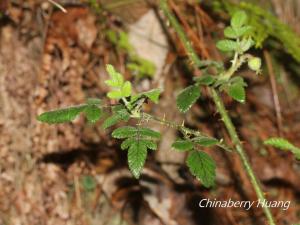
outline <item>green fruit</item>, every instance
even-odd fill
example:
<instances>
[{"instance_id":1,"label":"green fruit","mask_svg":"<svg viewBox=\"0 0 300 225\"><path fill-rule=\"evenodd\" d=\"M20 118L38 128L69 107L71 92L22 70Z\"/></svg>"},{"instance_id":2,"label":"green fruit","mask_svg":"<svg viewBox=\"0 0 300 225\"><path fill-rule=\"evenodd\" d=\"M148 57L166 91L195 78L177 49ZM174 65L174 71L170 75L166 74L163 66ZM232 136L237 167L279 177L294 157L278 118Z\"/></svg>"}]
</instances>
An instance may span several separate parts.
<instances>
[{"instance_id":1,"label":"green fruit","mask_svg":"<svg viewBox=\"0 0 300 225\"><path fill-rule=\"evenodd\" d=\"M261 72L260 71L261 65L262 64L261 59L257 57L252 57L254 58L249 59L248 64L249 68L257 73Z\"/></svg>"}]
</instances>

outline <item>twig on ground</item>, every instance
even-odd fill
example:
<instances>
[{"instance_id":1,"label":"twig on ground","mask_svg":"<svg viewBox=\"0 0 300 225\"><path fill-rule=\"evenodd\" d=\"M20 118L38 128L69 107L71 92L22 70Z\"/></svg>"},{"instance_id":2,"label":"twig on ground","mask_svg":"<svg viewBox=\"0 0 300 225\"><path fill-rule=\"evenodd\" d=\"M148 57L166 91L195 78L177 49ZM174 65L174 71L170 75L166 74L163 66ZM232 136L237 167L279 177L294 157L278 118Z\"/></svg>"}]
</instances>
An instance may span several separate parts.
<instances>
[{"instance_id":1,"label":"twig on ground","mask_svg":"<svg viewBox=\"0 0 300 225\"><path fill-rule=\"evenodd\" d=\"M270 55L266 50L263 51L266 62L269 76L270 80L273 99L273 101L275 108L276 118L277 120L278 134L281 138L283 133L283 131L282 117L281 108L279 100L277 87L272 62Z\"/></svg>"},{"instance_id":2,"label":"twig on ground","mask_svg":"<svg viewBox=\"0 0 300 225\"><path fill-rule=\"evenodd\" d=\"M61 5L53 0L48 0L48 2L52 3L54 5L62 11L62 12L67 13L67 10Z\"/></svg>"}]
</instances>

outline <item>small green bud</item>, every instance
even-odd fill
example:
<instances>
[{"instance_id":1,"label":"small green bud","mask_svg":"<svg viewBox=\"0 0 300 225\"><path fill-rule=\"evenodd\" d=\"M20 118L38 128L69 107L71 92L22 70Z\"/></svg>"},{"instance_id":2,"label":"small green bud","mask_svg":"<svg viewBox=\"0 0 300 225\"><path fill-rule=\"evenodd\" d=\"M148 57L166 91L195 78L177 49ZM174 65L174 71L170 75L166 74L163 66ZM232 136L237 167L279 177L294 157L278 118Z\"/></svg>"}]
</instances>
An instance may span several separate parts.
<instances>
[{"instance_id":1,"label":"small green bud","mask_svg":"<svg viewBox=\"0 0 300 225\"><path fill-rule=\"evenodd\" d=\"M262 65L261 59L258 57L252 57L252 58L248 60L248 64L249 68L257 73L259 73L261 68L261 63Z\"/></svg>"}]
</instances>

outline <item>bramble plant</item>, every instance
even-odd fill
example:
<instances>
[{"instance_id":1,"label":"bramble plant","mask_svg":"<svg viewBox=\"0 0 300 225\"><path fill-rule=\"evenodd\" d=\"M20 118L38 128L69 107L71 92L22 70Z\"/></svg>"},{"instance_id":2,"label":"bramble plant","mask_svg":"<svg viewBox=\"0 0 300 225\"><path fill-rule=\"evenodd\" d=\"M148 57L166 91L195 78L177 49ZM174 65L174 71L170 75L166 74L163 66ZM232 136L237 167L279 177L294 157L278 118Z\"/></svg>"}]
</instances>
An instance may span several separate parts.
<instances>
[{"instance_id":1,"label":"bramble plant","mask_svg":"<svg viewBox=\"0 0 300 225\"><path fill-rule=\"evenodd\" d=\"M217 146L226 151L232 151L224 141L210 136L199 130L190 129L183 124L178 124L144 112L143 105L150 101L157 104L162 90L158 89L153 89L146 92L138 93L134 92L130 81L125 81L123 75L116 71L112 65L107 65L106 70L110 77L105 83L112 89L106 94L109 99L116 100L118 104L107 104L101 99L90 99L84 104L42 113L37 117L39 121L53 124L73 121L81 112L85 115L88 121L94 123L104 117L102 126L105 130L120 123L124 124L131 120L137 121L135 126L121 126L112 131L111 137L122 140L121 149L127 151L129 169L135 178L139 179L149 151L157 149L157 142L162 138L160 133L147 127L148 121L154 121L177 130L181 133L182 137L176 140L170 147L177 151L189 153L186 162L191 173L207 188L215 186L216 164L212 157L201 149L205 147L212 147ZM178 108L181 113L186 113L201 96L201 89L206 88L210 90L213 99L232 140L234 148L239 155L252 184L260 200L266 200L249 162L230 118L218 93L223 91L237 101L244 103L246 99L245 87L247 86L242 76L235 74L242 65L247 63L249 68L257 73L260 73L261 62L260 58L245 53L255 44L251 35L252 27L248 25L246 12L238 11L233 15L230 25L223 31L226 39L217 42L217 48L225 52L231 53L233 57L230 68L225 68L222 63L213 61L201 61L197 56L179 24L168 8L166 1L161 1L161 7L182 41L193 64L202 70L203 75L194 79L194 83L181 91L177 97L176 102ZM276 224L268 208L264 207L264 211L270 224ZM216 74L210 72L211 67L215 68Z\"/></svg>"},{"instance_id":2,"label":"bramble plant","mask_svg":"<svg viewBox=\"0 0 300 225\"><path fill-rule=\"evenodd\" d=\"M144 126L150 119L174 128L179 130L185 138L176 140L172 145L173 149L179 151L189 151L190 153L187 160L187 164L194 175L202 182L205 187L210 187L214 185L215 175L215 163L211 157L204 152L197 150L200 147L210 147L216 145L230 152L230 149L222 141L204 134L202 132L189 129L183 125L179 125L163 119L157 118L147 113L143 112L143 106L148 100L158 104L161 89L155 89L145 92L134 94L132 90L131 82L125 81L122 75L116 71L112 65L107 65L106 69L111 78L105 82L112 90L107 93L107 98L119 101L119 104L113 105L104 105L103 100L97 99L88 99L86 104L46 112L38 116L38 120L44 122L51 124L69 122L73 120L81 113L85 115L88 121L94 123L99 120L105 115L104 111L109 111L110 115L106 117L102 125L105 130L121 122L127 122L131 119L135 119L137 122L136 126L123 126L116 129L112 132L112 137L118 139L122 139L121 149L128 151L128 165L134 177L139 178L147 156L147 150L157 150L157 142L161 137L160 133ZM190 88L187 88L177 97L177 104L181 111L186 111L200 95L191 95ZM193 91L192 94L200 92L197 87L197 92ZM193 89L197 86L192 86Z\"/></svg>"}]
</instances>

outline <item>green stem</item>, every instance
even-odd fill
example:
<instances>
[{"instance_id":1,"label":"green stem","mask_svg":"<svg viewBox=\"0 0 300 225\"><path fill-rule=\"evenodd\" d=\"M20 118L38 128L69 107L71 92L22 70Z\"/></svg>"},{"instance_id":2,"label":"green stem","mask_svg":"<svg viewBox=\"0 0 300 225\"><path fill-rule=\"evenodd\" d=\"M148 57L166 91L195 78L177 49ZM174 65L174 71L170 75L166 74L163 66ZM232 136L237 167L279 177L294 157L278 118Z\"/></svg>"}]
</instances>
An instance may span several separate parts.
<instances>
[{"instance_id":1,"label":"green stem","mask_svg":"<svg viewBox=\"0 0 300 225\"><path fill-rule=\"evenodd\" d=\"M237 152L242 162L247 173L251 183L260 201L266 200L263 192L261 188L258 180L255 175L244 150L235 128L225 108L222 100L219 96L217 92L214 88L211 88L211 92L213 99L218 111L220 114L224 123L233 142L235 146ZM183 44L187 52L189 57L194 64L199 67L203 66L203 64L199 58L196 53L185 34L185 33L181 26L177 20L171 12L168 5L167 0L161 0L160 5L164 13L177 33ZM269 208L263 207L264 212L270 225L275 225L274 219Z\"/></svg>"},{"instance_id":2,"label":"green stem","mask_svg":"<svg viewBox=\"0 0 300 225\"><path fill-rule=\"evenodd\" d=\"M222 100L215 89L212 88L211 91L212 96L217 108L217 110L220 114L225 125L232 140L236 150L250 179L250 181L260 201L265 201L266 199L258 181L251 166L245 151L244 150L242 145L235 128L225 108ZM264 212L268 220L270 225L275 225L275 223L272 215L271 212L268 207L263 207Z\"/></svg>"},{"instance_id":3,"label":"green stem","mask_svg":"<svg viewBox=\"0 0 300 225\"><path fill-rule=\"evenodd\" d=\"M203 137L212 138L212 137L197 130L191 129L186 127L182 124L183 125L180 125L174 122L169 121L164 118L160 118L146 113L142 113L141 118L142 118L147 121L151 120L159 123L166 126L177 130L183 134L185 138L188 136L192 135L195 137ZM222 138L216 145L222 149L229 152L232 152L232 149L224 143L223 142Z\"/></svg>"},{"instance_id":4,"label":"green stem","mask_svg":"<svg viewBox=\"0 0 300 225\"><path fill-rule=\"evenodd\" d=\"M229 80L230 77L234 75L234 74L243 64L245 62L253 57L252 55L248 54L244 54L240 56L239 57L238 53L235 53L234 58L232 62L232 64L230 68L224 73L220 75L219 80Z\"/></svg>"},{"instance_id":5,"label":"green stem","mask_svg":"<svg viewBox=\"0 0 300 225\"><path fill-rule=\"evenodd\" d=\"M127 108L129 105L129 103L125 97L123 97L122 100L124 103Z\"/></svg>"},{"instance_id":6,"label":"green stem","mask_svg":"<svg viewBox=\"0 0 300 225\"><path fill-rule=\"evenodd\" d=\"M208 136L201 132L197 130L195 130L188 128L183 125L180 125L174 122L169 121L164 118L160 118L146 113L143 113L142 116L145 120L153 120L159 122L159 123L167 126L171 128L173 128L183 133L184 134L192 135L197 136L204 136L208 137Z\"/></svg>"}]
</instances>

